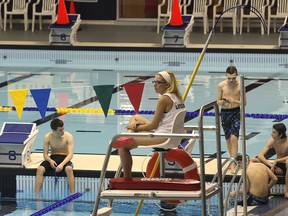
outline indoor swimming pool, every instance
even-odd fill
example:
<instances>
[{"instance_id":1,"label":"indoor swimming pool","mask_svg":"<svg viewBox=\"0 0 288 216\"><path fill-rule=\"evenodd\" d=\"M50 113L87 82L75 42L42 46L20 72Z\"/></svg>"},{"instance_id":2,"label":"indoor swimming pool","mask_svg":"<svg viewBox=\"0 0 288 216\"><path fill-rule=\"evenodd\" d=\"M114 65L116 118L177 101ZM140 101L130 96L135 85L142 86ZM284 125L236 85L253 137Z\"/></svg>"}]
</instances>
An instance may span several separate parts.
<instances>
[{"instance_id":1,"label":"indoor swimming pool","mask_svg":"<svg viewBox=\"0 0 288 216\"><path fill-rule=\"evenodd\" d=\"M30 89L28 90L51 89L46 112L46 116L42 119L30 90L26 96L21 120L15 110L1 110L0 115L1 122L35 122L39 131L31 152L41 153L43 148L42 138L50 129L50 119L58 117L65 121L65 129L74 135L75 143L74 153L86 155L105 155L109 142L114 135L125 131L125 127L134 109L123 85L131 82L136 83L145 83L140 105L140 114L144 114L146 118L151 118L158 98L151 83L157 71L168 69L174 72L178 81L181 93L185 92L200 52L191 52L105 51L60 50L56 51L48 50L8 50L2 49L0 53L0 107L10 108L15 106L10 95L10 90ZM287 124L288 96L287 92L288 82L287 55L270 53L210 53L206 54L188 94L185 105L189 113L197 112L202 105L217 100L217 84L225 79L225 69L232 64L237 67L239 75L244 76L247 97L246 116L246 151L249 156L256 156L266 143L271 134L271 129L273 124L280 121ZM42 208L56 201L67 197L66 190L62 193L57 195L51 189L51 194L43 194L43 201L37 201L31 191L17 188L17 195L16 200L1 201L1 212L7 209L6 215L29 215ZM95 191L86 191L82 197L71 203L48 213L47 215L86 215L91 213L95 196ZM95 87L111 86L111 100L106 101L106 107L110 106L106 117L102 111L102 107L96 94ZM115 202L115 216L134 214L137 202ZM170 215L195 215L190 212L201 211L200 202L192 201L175 211ZM140 215L166 215L150 200L143 208ZM208 157L216 153L215 137L208 134L205 138L205 153ZM133 155L145 156L150 153L151 149L133 149ZM204 117L204 125L210 125L213 121L213 110L210 114ZM197 117L187 117L186 125L197 125ZM221 135L222 148L224 152L223 157L227 157L225 140L222 130ZM67 114L56 112L56 108L71 108ZM191 154L196 158L199 154L199 148L196 144ZM217 216L217 201L212 210ZM97 163L92 160L87 163Z\"/></svg>"}]
</instances>

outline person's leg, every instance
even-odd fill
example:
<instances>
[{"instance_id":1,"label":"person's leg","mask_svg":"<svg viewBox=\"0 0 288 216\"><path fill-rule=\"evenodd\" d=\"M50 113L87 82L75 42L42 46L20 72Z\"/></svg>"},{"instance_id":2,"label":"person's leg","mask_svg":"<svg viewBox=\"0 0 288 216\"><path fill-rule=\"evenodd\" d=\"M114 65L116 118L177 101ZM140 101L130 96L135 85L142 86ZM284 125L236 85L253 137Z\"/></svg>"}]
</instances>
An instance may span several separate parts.
<instances>
[{"instance_id":1,"label":"person's leg","mask_svg":"<svg viewBox=\"0 0 288 216\"><path fill-rule=\"evenodd\" d=\"M235 157L234 155L234 151L233 144L234 146L233 139L232 135L231 134L228 139L226 141L228 153L230 158ZM233 161L230 166L230 170L232 174L234 174L236 169L236 165Z\"/></svg>"},{"instance_id":2,"label":"person's leg","mask_svg":"<svg viewBox=\"0 0 288 216\"><path fill-rule=\"evenodd\" d=\"M121 163L123 170L124 174L124 178L131 178L132 176L131 172L133 163L132 158L130 151L131 150L125 147L119 149L119 152Z\"/></svg>"},{"instance_id":3,"label":"person's leg","mask_svg":"<svg viewBox=\"0 0 288 216\"><path fill-rule=\"evenodd\" d=\"M228 137L230 138L226 140L226 143L229 156L231 157L232 153L232 146L231 137Z\"/></svg>"},{"instance_id":4,"label":"person's leg","mask_svg":"<svg viewBox=\"0 0 288 216\"><path fill-rule=\"evenodd\" d=\"M131 172L133 163L132 158L130 151L131 150L138 147L139 146L147 146L151 145L160 144L166 141L168 139L164 138L134 138L134 143L130 145L119 148L118 152L120 156L121 162L122 168L123 166L124 177L127 178L131 178L132 176Z\"/></svg>"},{"instance_id":5,"label":"person's leg","mask_svg":"<svg viewBox=\"0 0 288 216\"><path fill-rule=\"evenodd\" d=\"M69 189L71 194L74 194L75 192L75 187L74 176L73 169L72 167L68 165L68 166L65 167L65 172L67 176L67 178Z\"/></svg>"},{"instance_id":6,"label":"person's leg","mask_svg":"<svg viewBox=\"0 0 288 216\"><path fill-rule=\"evenodd\" d=\"M119 148L118 152L120 156L121 163L123 170L125 179L126 178L131 178L132 176L131 172L133 163L132 158L130 151L132 148L132 146L135 141L133 138L132 142L134 142L128 146L124 145L121 145L124 147L120 148ZM141 121L145 124L148 120L143 117L139 115L135 115L130 118L128 125L134 123L135 121L137 122ZM127 132L134 132L136 131L129 129L131 130L127 130ZM118 141L123 139L120 138ZM129 140L129 144L131 141L132 140Z\"/></svg>"},{"instance_id":7,"label":"person's leg","mask_svg":"<svg viewBox=\"0 0 288 216\"><path fill-rule=\"evenodd\" d=\"M43 182L43 178L45 177L43 177L46 170L45 169L43 166L39 166L37 169L36 174L36 193L40 193Z\"/></svg>"},{"instance_id":8,"label":"person's leg","mask_svg":"<svg viewBox=\"0 0 288 216\"><path fill-rule=\"evenodd\" d=\"M233 138L231 134L232 134L232 124L233 122L231 121L232 117L232 112L228 111L226 111L221 113L221 123L225 136L226 141L227 149L229 156L229 157L233 157ZM230 167L231 172L234 173L235 173L235 165L233 162Z\"/></svg>"},{"instance_id":9,"label":"person's leg","mask_svg":"<svg viewBox=\"0 0 288 216\"><path fill-rule=\"evenodd\" d=\"M230 147L231 153L230 151L230 156L234 158L237 156L238 152L238 139L235 135L231 134L230 137ZM231 165L231 173L235 174L233 173L235 173L236 165L237 164L233 163Z\"/></svg>"},{"instance_id":10,"label":"person's leg","mask_svg":"<svg viewBox=\"0 0 288 216\"><path fill-rule=\"evenodd\" d=\"M129 121L128 125L137 122L140 124L146 124L150 122L149 120L140 115L135 115L131 117ZM130 129L126 131L130 132L135 132L134 130Z\"/></svg>"}]
</instances>

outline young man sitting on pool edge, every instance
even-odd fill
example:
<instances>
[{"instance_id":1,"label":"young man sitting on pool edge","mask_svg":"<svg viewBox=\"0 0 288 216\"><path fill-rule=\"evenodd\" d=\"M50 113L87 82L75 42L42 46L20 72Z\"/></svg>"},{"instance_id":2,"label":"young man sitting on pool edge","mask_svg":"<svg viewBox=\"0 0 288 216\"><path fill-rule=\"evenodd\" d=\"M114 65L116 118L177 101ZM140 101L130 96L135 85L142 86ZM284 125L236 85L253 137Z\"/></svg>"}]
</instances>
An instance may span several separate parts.
<instances>
[{"instance_id":1,"label":"young man sitting on pool edge","mask_svg":"<svg viewBox=\"0 0 288 216\"><path fill-rule=\"evenodd\" d=\"M247 183L246 181L247 188L247 205L250 206L265 204L267 204L269 200L270 190L276 183L278 179L274 173L266 166L262 163L258 162L255 162L255 160L251 160L247 168ZM229 200L231 204L235 204L235 199L236 191L234 191L230 193L230 198ZM240 194L238 197L237 204L239 205L243 205L243 194ZM239 191L239 193L243 193L243 189Z\"/></svg>"},{"instance_id":2,"label":"young man sitting on pool edge","mask_svg":"<svg viewBox=\"0 0 288 216\"><path fill-rule=\"evenodd\" d=\"M269 168L276 174L285 176L285 181L286 189L284 197L288 200L288 174L287 170L288 164L288 139L286 133L286 128L285 124L281 123L277 123L272 126L272 132L271 136L262 150L258 155L257 158L253 158L254 161L259 161L266 165ZM272 162L267 160L265 156L271 148L274 148L277 158Z\"/></svg>"},{"instance_id":3,"label":"young man sitting on pool edge","mask_svg":"<svg viewBox=\"0 0 288 216\"><path fill-rule=\"evenodd\" d=\"M62 172L60 171L65 171L67 177L70 193L73 194L75 193L73 166L72 162L70 161L73 157L74 149L74 140L73 135L68 132L64 130L64 122L60 119L56 118L51 121L50 126L52 131L44 135L43 142L44 142L43 147L43 156L45 160L41 163L37 170L36 175L36 194L39 194L42 186L44 173L49 170L54 170L56 174ZM51 150L51 154L49 154L49 150Z\"/></svg>"}]
</instances>

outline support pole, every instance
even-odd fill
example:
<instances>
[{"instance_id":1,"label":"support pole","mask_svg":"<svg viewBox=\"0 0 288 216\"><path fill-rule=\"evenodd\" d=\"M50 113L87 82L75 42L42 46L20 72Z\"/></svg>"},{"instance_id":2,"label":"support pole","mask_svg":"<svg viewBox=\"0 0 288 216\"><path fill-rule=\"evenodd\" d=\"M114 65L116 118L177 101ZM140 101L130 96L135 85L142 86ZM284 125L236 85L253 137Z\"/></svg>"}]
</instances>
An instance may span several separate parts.
<instances>
[{"instance_id":1,"label":"support pole","mask_svg":"<svg viewBox=\"0 0 288 216\"><path fill-rule=\"evenodd\" d=\"M242 145L242 166L243 186L243 212L244 216L248 215L247 214L247 171L246 144L246 140L245 121L245 91L244 78L241 74L240 79L240 107L241 121L241 125Z\"/></svg>"}]
</instances>

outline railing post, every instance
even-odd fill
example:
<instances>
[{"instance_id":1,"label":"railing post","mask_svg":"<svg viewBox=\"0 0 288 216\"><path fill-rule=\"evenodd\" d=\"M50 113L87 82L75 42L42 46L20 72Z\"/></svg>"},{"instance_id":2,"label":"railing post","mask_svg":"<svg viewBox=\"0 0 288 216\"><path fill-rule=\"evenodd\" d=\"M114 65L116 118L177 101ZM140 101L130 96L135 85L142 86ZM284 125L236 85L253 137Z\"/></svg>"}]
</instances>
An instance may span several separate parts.
<instances>
[{"instance_id":1,"label":"railing post","mask_svg":"<svg viewBox=\"0 0 288 216\"><path fill-rule=\"evenodd\" d=\"M240 107L241 125L242 144L242 166L243 184L243 210L244 216L248 215L247 214L247 186L246 182L247 176L246 172L247 168L246 153L246 141L245 122L245 93L244 78L241 74L240 79Z\"/></svg>"}]
</instances>

